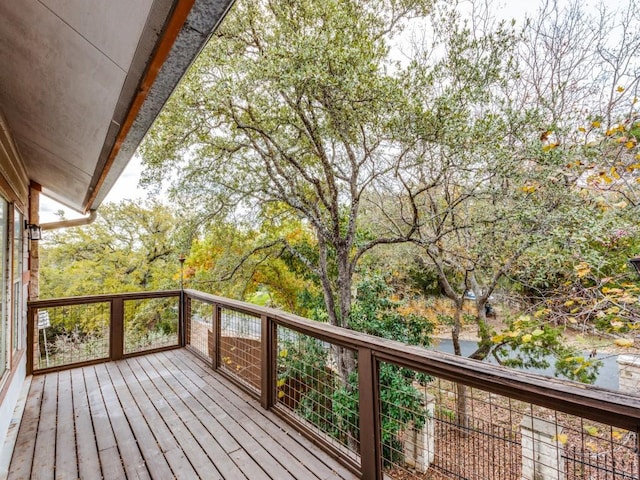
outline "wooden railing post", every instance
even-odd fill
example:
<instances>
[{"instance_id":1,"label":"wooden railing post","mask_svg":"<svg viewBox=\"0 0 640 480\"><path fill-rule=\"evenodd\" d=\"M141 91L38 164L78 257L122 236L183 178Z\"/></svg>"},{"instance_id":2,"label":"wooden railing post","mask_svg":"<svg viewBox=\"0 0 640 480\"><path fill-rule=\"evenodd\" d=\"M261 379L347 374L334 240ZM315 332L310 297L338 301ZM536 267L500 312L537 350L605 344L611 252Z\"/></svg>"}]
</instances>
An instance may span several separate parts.
<instances>
[{"instance_id":1,"label":"wooden railing post","mask_svg":"<svg viewBox=\"0 0 640 480\"><path fill-rule=\"evenodd\" d=\"M220 353L221 331L221 307L217 304L213 304L212 325L212 330L208 333L209 355L212 363L212 367L214 370L219 368L221 357Z\"/></svg>"},{"instance_id":2,"label":"wooden railing post","mask_svg":"<svg viewBox=\"0 0 640 480\"><path fill-rule=\"evenodd\" d=\"M124 299L121 297L111 299L110 330L110 360L118 360L122 358L124 353Z\"/></svg>"},{"instance_id":3,"label":"wooden railing post","mask_svg":"<svg viewBox=\"0 0 640 480\"><path fill-rule=\"evenodd\" d=\"M186 294L184 290L180 290L180 297L179 320L179 334L180 344L183 348L190 343L191 335L191 298Z\"/></svg>"},{"instance_id":4,"label":"wooden railing post","mask_svg":"<svg viewBox=\"0 0 640 480\"><path fill-rule=\"evenodd\" d=\"M360 449L362 478L369 480L382 480L381 436L380 431L379 398L379 385L378 364L371 349L365 348L358 348L358 371L359 405Z\"/></svg>"},{"instance_id":5,"label":"wooden railing post","mask_svg":"<svg viewBox=\"0 0 640 480\"><path fill-rule=\"evenodd\" d=\"M276 371L277 325L266 315L261 315L261 404L263 408L268 409L274 405L275 393Z\"/></svg>"}]
</instances>

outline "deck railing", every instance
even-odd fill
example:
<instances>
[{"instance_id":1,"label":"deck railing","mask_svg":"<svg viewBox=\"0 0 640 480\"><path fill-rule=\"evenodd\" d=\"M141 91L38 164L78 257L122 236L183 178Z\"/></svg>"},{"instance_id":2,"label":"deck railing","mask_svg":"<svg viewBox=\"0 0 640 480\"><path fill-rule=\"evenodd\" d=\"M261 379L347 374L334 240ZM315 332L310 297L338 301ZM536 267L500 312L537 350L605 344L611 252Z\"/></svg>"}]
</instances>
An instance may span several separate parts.
<instances>
[{"instance_id":1,"label":"deck railing","mask_svg":"<svg viewBox=\"0 0 640 480\"><path fill-rule=\"evenodd\" d=\"M186 290L186 345L261 400L262 406L273 410L366 478L465 479L640 479L638 432L640 425L640 397L538 376L402 344L316 322L278 311L193 291ZM353 360L353 379L342 379L338 362L345 357Z\"/></svg>"},{"instance_id":2,"label":"deck railing","mask_svg":"<svg viewBox=\"0 0 640 480\"><path fill-rule=\"evenodd\" d=\"M113 294L63 298L33 301L28 303L28 328L29 348L27 360L28 373L39 373L123 358L129 356L182 346L182 312L181 291L172 291Z\"/></svg>"},{"instance_id":3,"label":"deck railing","mask_svg":"<svg viewBox=\"0 0 640 480\"><path fill-rule=\"evenodd\" d=\"M262 407L273 411L364 478L431 479L639 479L640 397L526 373L385 340L274 310L186 289L180 298L180 292L166 292L30 302L31 336L35 340L37 311L78 305L89 309L100 326L108 303L111 329L110 354L100 357L116 359L128 354L125 338L132 331L127 314L127 302L183 298L181 305L171 304L156 306L182 316L170 346L184 345L205 359L214 368L260 400ZM136 354L144 348L133 347L130 354ZM157 346L151 339L149 349Z\"/></svg>"}]
</instances>

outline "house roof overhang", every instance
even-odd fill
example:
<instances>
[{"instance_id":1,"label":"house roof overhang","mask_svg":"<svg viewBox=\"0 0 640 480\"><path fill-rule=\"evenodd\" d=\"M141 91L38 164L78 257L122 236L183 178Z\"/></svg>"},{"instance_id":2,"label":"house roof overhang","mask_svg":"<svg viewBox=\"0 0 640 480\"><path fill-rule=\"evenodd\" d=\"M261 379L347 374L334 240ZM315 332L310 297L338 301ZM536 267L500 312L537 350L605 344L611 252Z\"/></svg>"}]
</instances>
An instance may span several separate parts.
<instances>
[{"instance_id":1,"label":"house roof overhang","mask_svg":"<svg viewBox=\"0 0 640 480\"><path fill-rule=\"evenodd\" d=\"M190 65L224 17L233 0L53 0L7 0L0 3L0 107L5 117L30 181L39 185L44 194L80 212L97 209L124 169L168 98Z\"/></svg>"}]
</instances>

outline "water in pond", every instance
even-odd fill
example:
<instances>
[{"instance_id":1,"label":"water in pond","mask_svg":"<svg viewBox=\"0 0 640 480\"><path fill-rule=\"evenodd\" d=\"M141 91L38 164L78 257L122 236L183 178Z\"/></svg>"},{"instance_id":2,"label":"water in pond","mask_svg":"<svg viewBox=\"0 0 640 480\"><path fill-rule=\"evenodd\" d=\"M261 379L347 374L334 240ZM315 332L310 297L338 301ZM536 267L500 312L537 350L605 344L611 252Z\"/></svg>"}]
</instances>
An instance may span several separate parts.
<instances>
[{"instance_id":1,"label":"water in pond","mask_svg":"<svg viewBox=\"0 0 640 480\"><path fill-rule=\"evenodd\" d=\"M603 362L594 385L604 388L615 390L619 388L618 368L616 355L598 354L595 356ZM453 345L451 339L434 339L433 349L439 351L446 353L453 353ZM461 340L461 350L463 356L468 356L476 350L478 342ZM549 364L553 366L546 369L525 369L526 371L539 374L550 377L554 377L553 358L550 358ZM496 363L495 358L491 357L486 361L489 363Z\"/></svg>"}]
</instances>

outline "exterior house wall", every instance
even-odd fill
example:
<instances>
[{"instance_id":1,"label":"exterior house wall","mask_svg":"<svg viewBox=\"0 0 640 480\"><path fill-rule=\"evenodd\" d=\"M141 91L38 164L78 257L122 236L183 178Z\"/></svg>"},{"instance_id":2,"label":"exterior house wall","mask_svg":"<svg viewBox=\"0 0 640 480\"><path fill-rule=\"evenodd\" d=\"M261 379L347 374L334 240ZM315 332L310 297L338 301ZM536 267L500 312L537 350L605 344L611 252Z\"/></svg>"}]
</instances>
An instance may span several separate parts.
<instances>
[{"instance_id":1,"label":"exterior house wall","mask_svg":"<svg viewBox=\"0 0 640 480\"><path fill-rule=\"evenodd\" d=\"M0 257L5 263L3 268L0 264L0 272L5 272L1 283L0 300L3 304L0 310L0 320L4 334L0 336L4 341L4 350L0 361L3 367L0 371L0 450L4 444L15 406L25 380L26 371L26 299L30 276L28 255L29 245L23 223L29 220L29 195L30 191L29 180L2 112L0 110L0 198L7 203L6 214L1 220L0 228L6 228L4 240L0 246L4 253ZM19 262L20 255L14 254L22 249L22 263Z\"/></svg>"}]
</instances>

